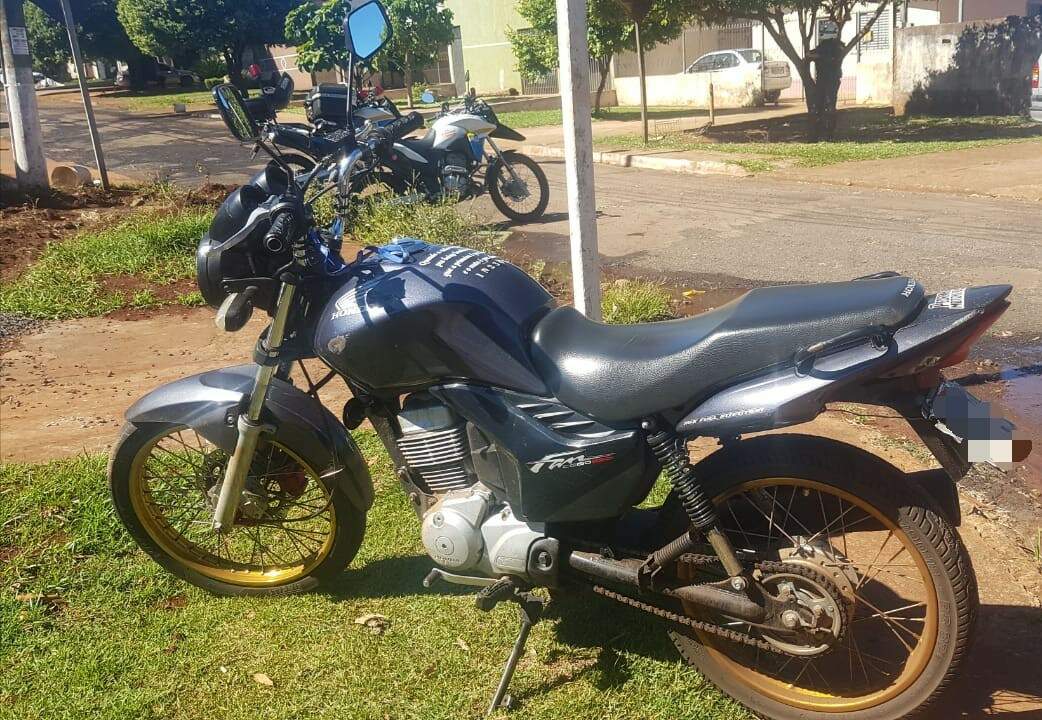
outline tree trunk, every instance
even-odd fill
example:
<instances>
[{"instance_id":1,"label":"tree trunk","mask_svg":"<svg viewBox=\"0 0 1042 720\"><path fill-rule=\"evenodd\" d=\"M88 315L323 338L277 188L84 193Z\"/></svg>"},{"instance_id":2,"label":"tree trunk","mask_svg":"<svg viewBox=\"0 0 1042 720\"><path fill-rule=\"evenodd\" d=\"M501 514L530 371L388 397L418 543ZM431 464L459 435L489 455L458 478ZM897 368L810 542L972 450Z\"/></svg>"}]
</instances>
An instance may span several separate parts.
<instances>
[{"instance_id":1,"label":"tree trunk","mask_svg":"<svg viewBox=\"0 0 1042 720\"><path fill-rule=\"evenodd\" d=\"M414 104L412 91L413 83L413 73L410 56L407 52L404 56L404 79L407 96L407 106L410 110L414 108Z\"/></svg>"},{"instance_id":2,"label":"tree trunk","mask_svg":"<svg viewBox=\"0 0 1042 720\"><path fill-rule=\"evenodd\" d=\"M598 60L599 82L596 92L595 99L594 115L599 115L601 108L601 103L602 95L607 79L610 67L611 55L610 57Z\"/></svg>"},{"instance_id":3,"label":"tree trunk","mask_svg":"<svg viewBox=\"0 0 1042 720\"><path fill-rule=\"evenodd\" d=\"M242 74L242 48L238 47L230 47L222 49L222 54L225 61L229 81L245 94L246 90L246 81Z\"/></svg>"},{"instance_id":4,"label":"tree trunk","mask_svg":"<svg viewBox=\"0 0 1042 720\"><path fill-rule=\"evenodd\" d=\"M811 53L815 64L815 78L809 87L804 79L808 111L808 130L811 142L834 139L837 121L837 111L838 93L842 78L842 65L843 55L840 51L838 42L834 40L825 40Z\"/></svg>"},{"instance_id":5,"label":"tree trunk","mask_svg":"<svg viewBox=\"0 0 1042 720\"><path fill-rule=\"evenodd\" d=\"M639 22L634 22L635 34L635 39L638 62L642 133L642 139L645 146L648 144L648 129L647 108L646 85L646 73L644 52L640 32L640 26Z\"/></svg>"}]
</instances>

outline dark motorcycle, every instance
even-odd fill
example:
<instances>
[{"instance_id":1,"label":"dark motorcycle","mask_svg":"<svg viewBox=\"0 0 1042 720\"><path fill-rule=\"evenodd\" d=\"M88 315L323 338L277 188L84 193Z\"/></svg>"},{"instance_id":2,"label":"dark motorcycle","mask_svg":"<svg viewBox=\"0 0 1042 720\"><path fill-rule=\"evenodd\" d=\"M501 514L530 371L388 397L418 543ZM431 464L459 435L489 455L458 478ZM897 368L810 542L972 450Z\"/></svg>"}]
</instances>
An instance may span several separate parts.
<instances>
[{"instance_id":1,"label":"dark motorcycle","mask_svg":"<svg viewBox=\"0 0 1042 720\"><path fill-rule=\"evenodd\" d=\"M233 86L220 86L214 94L232 134L273 154L269 167L226 199L198 248L198 285L226 330L239 330L256 308L271 316L250 364L210 371L159 387L133 404L110 463L111 492L118 514L139 545L170 572L217 594L274 596L304 591L340 576L362 543L374 488L364 460L349 431L368 419L383 441L418 519L424 546L436 565L422 582L473 586L482 610L510 601L522 608L522 630L491 706L498 707L543 599L533 589L595 593L664 622L681 654L717 685L760 715L782 718L898 719L931 701L950 680L967 650L978 602L972 568L954 529L959 511L953 482L974 460L1019 459L1026 449L1011 439L1011 428L938 371L965 358L971 345L1008 307L1009 285L964 288L927 295L915 280L888 272L847 282L756 289L728 304L693 318L645 325L605 326L561 306L519 268L486 252L406 240L342 261L335 229L316 228L308 199L332 187L347 223L355 170L381 147L349 140L302 178L280 161ZM834 400L889 406L905 417L952 477L923 485L872 454L832 440L795 434L745 435L810 421ZM353 10L347 22L355 56L368 57L387 39L390 24L375 0ZM334 378L344 381L353 395L337 418L318 401L318 389ZM331 369L323 379L292 378L295 363L317 357ZM716 438L721 448L694 466L686 446L695 437ZM664 505L638 509L662 473L673 487Z\"/></svg>"}]
</instances>

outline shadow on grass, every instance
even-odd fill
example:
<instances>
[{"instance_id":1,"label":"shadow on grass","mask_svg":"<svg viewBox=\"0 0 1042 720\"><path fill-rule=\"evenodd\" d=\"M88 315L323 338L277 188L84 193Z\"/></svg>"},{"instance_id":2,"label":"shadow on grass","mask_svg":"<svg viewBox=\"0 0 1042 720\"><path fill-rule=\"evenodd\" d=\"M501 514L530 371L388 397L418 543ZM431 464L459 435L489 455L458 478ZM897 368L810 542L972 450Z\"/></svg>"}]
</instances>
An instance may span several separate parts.
<instances>
[{"instance_id":1,"label":"shadow on grass","mask_svg":"<svg viewBox=\"0 0 1042 720\"><path fill-rule=\"evenodd\" d=\"M839 119L835 140L858 143L897 142L963 142L1004 139L1008 140L1042 137L1042 125L1022 116L948 117L895 117L891 108L847 108L839 110ZM806 115L760 119L705 130L704 136L709 142L732 143L755 142L808 142L808 125Z\"/></svg>"}]
</instances>

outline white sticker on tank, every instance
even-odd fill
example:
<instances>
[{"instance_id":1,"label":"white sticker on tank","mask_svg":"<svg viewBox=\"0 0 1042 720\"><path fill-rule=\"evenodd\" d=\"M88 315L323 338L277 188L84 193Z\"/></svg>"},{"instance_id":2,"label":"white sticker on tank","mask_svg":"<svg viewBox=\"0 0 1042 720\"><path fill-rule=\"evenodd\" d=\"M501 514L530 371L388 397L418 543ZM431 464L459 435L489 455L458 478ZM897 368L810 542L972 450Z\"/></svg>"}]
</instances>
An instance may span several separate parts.
<instances>
[{"instance_id":1,"label":"white sticker on tank","mask_svg":"<svg viewBox=\"0 0 1042 720\"><path fill-rule=\"evenodd\" d=\"M928 305L928 309L940 309L938 308L957 310L961 310L965 308L965 296L966 288L959 288L938 292L935 296L932 302Z\"/></svg>"},{"instance_id":2,"label":"white sticker on tank","mask_svg":"<svg viewBox=\"0 0 1042 720\"><path fill-rule=\"evenodd\" d=\"M454 246L447 246L433 252L418 263L422 266L433 265L443 270L443 277L450 278L458 271L464 275L484 278L493 270L505 263L502 259L485 252Z\"/></svg>"},{"instance_id":3,"label":"white sticker on tank","mask_svg":"<svg viewBox=\"0 0 1042 720\"><path fill-rule=\"evenodd\" d=\"M364 312L363 304L365 299L359 300L354 293L346 293L336 300L334 313L331 316L330 320L336 320L344 317L353 316L361 316Z\"/></svg>"}]
</instances>

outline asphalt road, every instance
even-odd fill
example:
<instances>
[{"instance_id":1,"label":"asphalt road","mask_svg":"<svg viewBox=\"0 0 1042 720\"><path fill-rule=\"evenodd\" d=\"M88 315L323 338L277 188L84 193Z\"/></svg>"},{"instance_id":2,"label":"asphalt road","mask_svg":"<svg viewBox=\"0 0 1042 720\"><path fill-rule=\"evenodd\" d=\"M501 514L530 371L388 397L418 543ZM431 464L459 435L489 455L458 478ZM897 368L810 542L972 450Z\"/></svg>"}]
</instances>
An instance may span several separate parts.
<instances>
[{"instance_id":1,"label":"asphalt road","mask_svg":"<svg viewBox=\"0 0 1042 720\"><path fill-rule=\"evenodd\" d=\"M694 287L743 287L776 282L840 280L891 269L917 277L931 290L995 283L1012 283L1016 288L1011 309L995 328L1030 338L1042 332L1042 210L1037 203L926 193L905 193L793 182L774 175L749 178L683 175L595 165L600 251L604 262L623 264L644 272L689 275ZM181 183L241 182L260 162L230 137L220 121L201 116L149 117L100 109L97 114L110 169L143 178L164 177ZM549 259L568 260L566 205L562 162L543 162L551 184L551 202L544 222L519 228L519 239ZM94 164L79 106L67 103L40 108L47 152L54 159ZM495 218L491 205L483 198L476 207Z\"/></svg>"}]
</instances>

